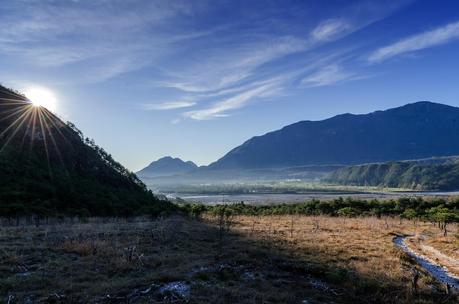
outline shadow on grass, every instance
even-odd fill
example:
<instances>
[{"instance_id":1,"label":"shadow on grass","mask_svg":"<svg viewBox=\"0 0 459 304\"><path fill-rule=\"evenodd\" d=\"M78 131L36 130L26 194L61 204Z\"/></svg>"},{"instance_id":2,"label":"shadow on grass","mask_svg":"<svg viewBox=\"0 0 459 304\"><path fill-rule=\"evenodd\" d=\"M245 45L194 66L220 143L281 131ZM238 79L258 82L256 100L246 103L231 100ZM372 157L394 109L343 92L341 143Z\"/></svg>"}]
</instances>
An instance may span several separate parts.
<instances>
[{"instance_id":1,"label":"shadow on grass","mask_svg":"<svg viewBox=\"0 0 459 304\"><path fill-rule=\"evenodd\" d=\"M410 281L411 260L402 253L394 249L393 254L398 256L406 275L400 281L389 274L394 270L388 269L387 274L380 273L376 278L356 269L351 262L347 267L336 261L336 254L324 252L314 243L301 247L294 237L290 239L285 236L285 232L269 228L256 230L237 221L223 223L217 219L198 220L180 216L152 220L144 219L121 220L93 219L86 223L68 223L57 225L9 227L2 227L0 231L0 302L11 303L456 303L452 296L448 296L426 277L416 294L411 290ZM351 257L350 260L361 258L368 257Z\"/></svg>"}]
</instances>

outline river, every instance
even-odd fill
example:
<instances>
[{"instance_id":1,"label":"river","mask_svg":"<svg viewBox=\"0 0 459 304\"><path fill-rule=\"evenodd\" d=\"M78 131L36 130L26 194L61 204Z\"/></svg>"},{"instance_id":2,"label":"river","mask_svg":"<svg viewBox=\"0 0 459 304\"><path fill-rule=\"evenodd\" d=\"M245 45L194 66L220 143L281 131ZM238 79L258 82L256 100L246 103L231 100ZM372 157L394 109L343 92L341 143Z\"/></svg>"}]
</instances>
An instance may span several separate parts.
<instances>
[{"instance_id":1,"label":"river","mask_svg":"<svg viewBox=\"0 0 459 304\"><path fill-rule=\"evenodd\" d=\"M425 269L436 279L441 283L446 284L455 289L459 291L459 283L458 279L448 272L448 270L443 267L420 255L413 251L405 242L406 238L405 236L396 236L394 240L395 245L399 247L408 254L416 260L419 265Z\"/></svg>"}]
</instances>

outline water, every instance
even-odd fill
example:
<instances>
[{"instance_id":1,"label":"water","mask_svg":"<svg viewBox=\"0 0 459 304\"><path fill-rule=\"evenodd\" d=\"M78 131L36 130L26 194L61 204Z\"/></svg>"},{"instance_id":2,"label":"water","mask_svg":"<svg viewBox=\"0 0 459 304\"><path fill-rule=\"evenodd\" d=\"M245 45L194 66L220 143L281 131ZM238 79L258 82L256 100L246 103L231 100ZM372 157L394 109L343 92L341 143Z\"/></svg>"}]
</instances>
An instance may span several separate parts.
<instances>
[{"instance_id":1,"label":"water","mask_svg":"<svg viewBox=\"0 0 459 304\"><path fill-rule=\"evenodd\" d=\"M435 278L442 283L447 284L453 288L459 291L459 281L454 277L444 268L434 263L419 255L413 251L406 245L405 241L406 237L404 236L398 236L394 238L394 243L404 251L416 260L419 265L425 269Z\"/></svg>"}]
</instances>

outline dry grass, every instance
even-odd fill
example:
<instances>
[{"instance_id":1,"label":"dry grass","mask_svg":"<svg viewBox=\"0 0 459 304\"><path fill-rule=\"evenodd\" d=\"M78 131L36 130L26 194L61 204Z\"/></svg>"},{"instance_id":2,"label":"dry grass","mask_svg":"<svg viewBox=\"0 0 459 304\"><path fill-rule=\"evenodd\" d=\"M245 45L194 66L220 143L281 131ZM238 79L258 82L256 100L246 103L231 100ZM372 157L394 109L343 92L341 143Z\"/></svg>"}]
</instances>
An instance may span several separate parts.
<instances>
[{"instance_id":1,"label":"dry grass","mask_svg":"<svg viewBox=\"0 0 459 304\"><path fill-rule=\"evenodd\" d=\"M242 216L236 218L237 228L242 234L251 235L255 238L269 241L277 246L295 254L297 260L308 261L313 264L330 266L336 269L340 269L341 273L330 273L330 281L338 284L348 290L355 288L357 284L369 285L357 287L363 289L367 288L374 289L373 297L376 291L382 293L377 295L380 299L386 298L388 302L392 298L401 297L400 290L404 288L408 290L410 286L412 262L407 256L394 246L392 240L395 234L405 234L428 233L434 239L440 236L442 232L428 224L418 224L414 226L411 222L394 219L358 218L354 219L323 217L291 216L275 216L253 217ZM428 294L432 288L432 281L430 277L424 275L420 281L420 291ZM448 246L455 246L447 242Z\"/></svg>"},{"instance_id":2,"label":"dry grass","mask_svg":"<svg viewBox=\"0 0 459 304\"><path fill-rule=\"evenodd\" d=\"M459 242L457 230L459 226L455 225L455 231L450 231L449 236L444 237L442 233L435 233L430 230L425 230L407 239L411 248L421 255L422 255L435 263L447 268L449 272L459 278Z\"/></svg>"},{"instance_id":3,"label":"dry grass","mask_svg":"<svg viewBox=\"0 0 459 304\"><path fill-rule=\"evenodd\" d=\"M459 231L457 231L457 225L456 227L456 233L454 234L450 233L450 235L446 237L441 236L443 235L438 235L427 239L425 243L439 250L445 254L449 256L454 258L459 261Z\"/></svg>"},{"instance_id":4,"label":"dry grass","mask_svg":"<svg viewBox=\"0 0 459 304\"><path fill-rule=\"evenodd\" d=\"M37 227L4 227L0 229L0 303L10 298L15 303L48 303L53 301L59 303L300 303L306 300L310 303L440 303L454 303L454 299L445 295L427 275L421 277L418 295L412 293L410 284L412 261L392 244L393 234L412 234L418 232L428 232L434 238L440 232L428 224L419 224L415 227L412 222L389 219L364 218L355 219L297 216L268 216L258 217L240 216L231 218L230 229L222 234L217 219L208 217L200 221L177 216L153 221L141 219L129 222L119 220L114 222L99 221L88 223L53 225ZM169 290L170 285L177 289Z\"/></svg>"}]
</instances>

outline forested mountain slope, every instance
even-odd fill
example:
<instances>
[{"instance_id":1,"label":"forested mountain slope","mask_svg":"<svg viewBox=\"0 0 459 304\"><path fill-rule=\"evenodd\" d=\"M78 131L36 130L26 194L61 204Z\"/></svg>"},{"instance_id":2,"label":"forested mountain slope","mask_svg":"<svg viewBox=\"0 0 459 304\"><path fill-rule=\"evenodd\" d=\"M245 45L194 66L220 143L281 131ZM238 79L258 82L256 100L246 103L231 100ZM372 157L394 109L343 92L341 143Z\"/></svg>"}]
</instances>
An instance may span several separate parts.
<instances>
[{"instance_id":1,"label":"forested mountain slope","mask_svg":"<svg viewBox=\"0 0 459 304\"><path fill-rule=\"evenodd\" d=\"M328 182L346 185L373 186L410 189L423 190L459 190L459 162L454 157L451 161L437 162L424 162L410 161L360 165L341 168L333 172L326 180Z\"/></svg>"},{"instance_id":2,"label":"forested mountain slope","mask_svg":"<svg viewBox=\"0 0 459 304\"><path fill-rule=\"evenodd\" d=\"M125 168L91 140L84 138L82 133L71 123L65 123L45 108L33 106L25 97L0 85L0 216L13 216L26 214L49 215L71 214L90 215L130 215L140 213L157 213L170 208L170 204L155 197L136 176Z\"/></svg>"}]
</instances>

